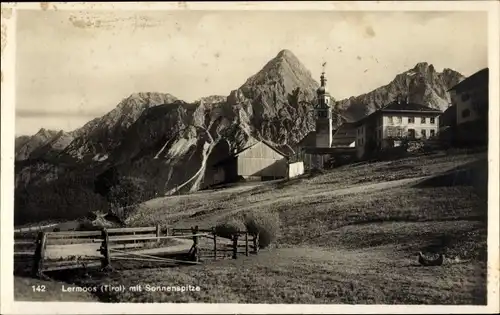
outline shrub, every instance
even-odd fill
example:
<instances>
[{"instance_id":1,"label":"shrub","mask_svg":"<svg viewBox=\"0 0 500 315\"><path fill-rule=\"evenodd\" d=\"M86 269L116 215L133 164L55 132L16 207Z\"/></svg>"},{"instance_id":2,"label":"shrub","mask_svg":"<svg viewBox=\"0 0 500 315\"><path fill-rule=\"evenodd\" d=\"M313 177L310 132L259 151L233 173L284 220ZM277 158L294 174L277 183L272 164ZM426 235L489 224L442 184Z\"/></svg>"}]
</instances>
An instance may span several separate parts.
<instances>
[{"instance_id":1,"label":"shrub","mask_svg":"<svg viewBox=\"0 0 500 315\"><path fill-rule=\"evenodd\" d=\"M239 221L233 219L233 220L228 221L223 223L220 223L216 225L215 230L216 235L224 238L228 238L231 239L233 234L237 233L239 231L244 231L245 229L245 225Z\"/></svg>"},{"instance_id":2,"label":"shrub","mask_svg":"<svg viewBox=\"0 0 500 315\"><path fill-rule=\"evenodd\" d=\"M151 198L154 194L151 187L147 181L138 178L130 177L121 177L119 183L111 187L107 195L107 198L110 203L122 207L126 207L134 205L142 202Z\"/></svg>"},{"instance_id":3,"label":"shrub","mask_svg":"<svg viewBox=\"0 0 500 315\"><path fill-rule=\"evenodd\" d=\"M259 245L261 248L265 248L269 246L277 237L280 227L280 222L279 217L277 213L273 213L260 211L254 211L244 215L244 224L247 230L250 234L254 236L259 234Z\"/></svg>"}]
</instances>

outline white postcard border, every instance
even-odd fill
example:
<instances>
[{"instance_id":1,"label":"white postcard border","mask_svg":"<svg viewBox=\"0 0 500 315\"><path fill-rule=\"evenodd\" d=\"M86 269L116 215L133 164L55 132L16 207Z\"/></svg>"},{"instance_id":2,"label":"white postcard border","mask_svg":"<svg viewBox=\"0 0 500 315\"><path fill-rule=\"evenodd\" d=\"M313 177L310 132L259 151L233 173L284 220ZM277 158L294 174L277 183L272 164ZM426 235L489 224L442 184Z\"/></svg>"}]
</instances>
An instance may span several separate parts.
<instances>
[{"instance_id":1,"label":"white postcard border","mask_svg":"<svg viewBox=\"0 0 500 315\"><path fill-rule=\"evenodd\" d=\"M1 314L47 314L62 313L71 314L142 313L180 314L195 313L247 313L251 314L262 313L410 313L491 313L499 310L498 294L499 280L499 161L498 157L499 141L499 119L498 102L500 98L499 89L499 28L500 4L496 1L420 1L402 2L398 1L372 2L328 2L312 1L308 2L215 2L126 3L12 3L2 4L2 38L1 135L1 244ZM488 208L488 306L419 306L399 305L395 306L383 305L349 305L251 304L153 303L149 304L52 302L13 302L13 216L15 101L15 81L16 11L22 9L45 10L260 10L277 11L288 10L397 11L489 11L489 49L490 101L489 124L489 147L488 162L489 172L488 189L489 197Z\"/></svg>"}]
</instances>

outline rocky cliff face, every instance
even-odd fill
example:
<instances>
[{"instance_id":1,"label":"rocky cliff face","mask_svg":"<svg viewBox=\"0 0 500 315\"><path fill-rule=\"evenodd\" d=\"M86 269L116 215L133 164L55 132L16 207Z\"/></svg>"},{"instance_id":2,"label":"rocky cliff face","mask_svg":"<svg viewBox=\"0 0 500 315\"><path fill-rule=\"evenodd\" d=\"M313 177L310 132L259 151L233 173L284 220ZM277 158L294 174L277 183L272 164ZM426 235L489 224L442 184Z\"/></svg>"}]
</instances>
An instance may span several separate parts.
<instances>
[{"instance_id":1,"label":"rocky cliff face","mask_svg":"<svg viewBox=\"0 0 500 315\"><path fill-rule=\"evenodd\" d=\"M263 139L280 146L285 145L293 146L315 128L313 111L315 99L315 92L319 84L312 78L311 74L289 50L283 50L240 87L230 92L227 97L216 95L202 98L192 103L186 103L169 94L155 93L136 93L121 101L116 108L102 117L94 119L82 127L70 133L43 133L35 138L44 140L19 139L16 148L20 160L25 159L35 152L35 156L52 156L50 161L23 162L16 165L16 186L22 192L16 195L17 206L16 211L27 212L39 203L36 199L37 191L66 190L78 190L79 185L85 185L85 198L75 195L76 200L83 200L92 205L102 205L102 198L93 196L92 188L93 177L111 168L121 176L145 180L159 195L196 190L203 186L205 176L211 172L208 165L246 146L252 138ZM429 103L434 107L444 107L448 102L446 90L460 79L461 75L451 70L436 73L432 65L423 63L397 77L389 84L366 94L338 102L334 114L336 127L342 123L344 114L351 120L358 119L392 100L398 94L410 90L412 99ZM53 201L45 207L53 206Z\"/></svg>"},{"instance_id":2,"label":"rocky cliff face","mask_svg":"<svg viewBox=\"0 0 500 315\"><path fill-rule=\"evenodd\" d=\"M437 72L432 64L423 62L417 64L414 68L397 75L393 81L386 85L364 94L339 101L338 105L345 117L352 121L357 120L371 113L392 101L400 94L409 96L410 101L418 103L438 109L445 110L450 102L450 99L447 90L462 80L464 76L453 70L444 68L443 72Z\"/></svg>"},{"instance_id":3,"label":"rocky cliff face","mask_svg":"<svg viewBox=\"0 0 500 315\"><path fill-rule=\"evenodd\" d=\"M16 160L37 159L46 155L50 152L55 153L60 152L70 144L74 137L73 134L62 131L49 130L42 128L34 136L23 136L16 138L15 145L15 156Z\"/></svg>"}]
</instances>

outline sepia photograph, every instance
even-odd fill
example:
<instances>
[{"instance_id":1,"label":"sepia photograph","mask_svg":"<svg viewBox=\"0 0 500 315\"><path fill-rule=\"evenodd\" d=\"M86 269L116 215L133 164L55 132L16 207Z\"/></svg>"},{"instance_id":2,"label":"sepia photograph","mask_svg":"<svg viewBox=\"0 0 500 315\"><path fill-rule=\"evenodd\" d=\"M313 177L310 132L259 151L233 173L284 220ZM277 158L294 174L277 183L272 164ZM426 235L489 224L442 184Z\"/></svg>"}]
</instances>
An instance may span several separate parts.
<instances>
[{"instance_id":1,"label":"sepia photograph","mask_svg":"<svg viewBox=\"0 0 500 315\"><path fill-rule=\"evenodd\" d=\"M1 184L2 292L6 313L94 312L145 312L155 305L158 312L302 312L340 312L334 305L369 306L429 306L416 312L439 312L430 306L456 306L446 312L498 313L498 88L498 24L500 3L494 1L458 2L255 2L101 3L2 3L2 180ZM58 302L83 302L69 309ZM153 303L172 303L167 308Z\"/></svg>"}]
</instances>

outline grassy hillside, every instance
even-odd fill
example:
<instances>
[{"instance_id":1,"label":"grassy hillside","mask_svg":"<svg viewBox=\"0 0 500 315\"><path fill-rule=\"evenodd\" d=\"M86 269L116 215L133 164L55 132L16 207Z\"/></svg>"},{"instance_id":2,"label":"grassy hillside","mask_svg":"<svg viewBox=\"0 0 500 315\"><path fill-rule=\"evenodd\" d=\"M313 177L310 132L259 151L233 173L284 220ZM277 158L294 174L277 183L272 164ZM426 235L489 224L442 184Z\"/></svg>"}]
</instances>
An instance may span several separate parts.
<instances>
[{"instance_id":1,"label":"grassy hillside","mask_svg":"<svg viewBox=\"0 0 500 315\"><path fill-rule=\"evenodd\" d=\"M413 198L418 203L419 199L396 189L411 189L411 193L435 194L436 188L416 188L411 186L426 176L434 176L465 167L470 163L486 157L485 153L472 154L450 154L441 153L427 156L409 158L387 162L366 163L345 166L334 170L313 176L308 175L290 181L276 182L254 186L250 185L215 191L206 191L185 195L154 199L142 204L138 212L128 220L131 225L150 225L158 222L179 225L192 225L209 226L250 210L279 211L280 217L286 221L288 217L302 216L295 223L304 227L304 220L312 219L316 221L316 214L324 212L324 208L338 216L343 213L334 211L333 207L346 206L341 203L350 202L355 207L365 208L365 212L371 210L354 203L358 200L367 200L369 195L380 190L380 196L392 193L396 195L402 193L401 199ZM389 216L396 216L391 207L386 210L375 215L385 220ZM469 186L456 186L452 189L466 189L472 193L483 188L478 185L476 190L470 181ZM347 216L352 219L354 214L348 211ZM445 189L454 198L454 192ZM291 228L288 224L285 231ZM410 214L414 209L408 209Z\"/></svg>"},{"instance_id":2,"label":"grassy hillside","mask_svg":"<svg viewBox=\"0 0 500 315\"><path fill-rule=\"evenodd\" d=\"M313 176L306 176L287 182L275 182L254 186L250 185L223 190L199 192L189 195L160 198L144 203L135 215L129 218L130 224L139 226L166 223L178 226L193 226L208 227L230 219L237 220L250 211L278 213L281 224L276 243L256 256L206 263L200 266L169 269L165 268L128 270L110 274L105 281L130 286L138 284L163 285L199 285L202 292L128 292L111 294L107 299L120 302L189 302L295 303L486 304L486 233L487 210L484 190L487 184L486 154L443 153L394 161L348 166ZM432 252L444 252L449 259L442 267L420 267L416 255L417 251ZM101 277L77 279L83 284L104 281Z\"/></svg>"}]
</instances>

